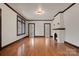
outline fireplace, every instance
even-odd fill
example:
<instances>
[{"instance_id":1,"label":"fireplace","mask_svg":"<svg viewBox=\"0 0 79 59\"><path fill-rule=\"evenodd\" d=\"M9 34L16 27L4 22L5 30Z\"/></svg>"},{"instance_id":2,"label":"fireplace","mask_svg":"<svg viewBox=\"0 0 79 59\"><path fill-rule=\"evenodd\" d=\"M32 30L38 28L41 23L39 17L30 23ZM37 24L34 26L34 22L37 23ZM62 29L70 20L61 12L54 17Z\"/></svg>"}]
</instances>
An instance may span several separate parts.
<instances>
[{"instance_id":1,"label":"fireplace","mask_svg":"<svg viewBox=\"0 0 79 59\"><path fill-rule=\"evenodd\" d=\"M52 30L54 31L53 35L53 39L57 41L57 43L64 43L65 35L65 28L56 28Z\"/></svg>"},{"instance_id":2,"label":"fireplace","mask_svg":"<svg viewBox=\"0 0 79 59\"><path fill-rule=\"evenodd\" d=\"M57 33L54 33L54 40L58 41L57 40Z\"/></svg>"}]
</instances>

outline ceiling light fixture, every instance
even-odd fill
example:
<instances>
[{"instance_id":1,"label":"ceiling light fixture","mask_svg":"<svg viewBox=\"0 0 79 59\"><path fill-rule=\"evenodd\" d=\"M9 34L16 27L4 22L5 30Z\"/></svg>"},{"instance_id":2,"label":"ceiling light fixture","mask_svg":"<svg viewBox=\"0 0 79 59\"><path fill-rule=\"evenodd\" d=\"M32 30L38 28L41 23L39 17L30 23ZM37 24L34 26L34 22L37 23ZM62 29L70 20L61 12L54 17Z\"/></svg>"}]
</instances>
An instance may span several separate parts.
<instances>
[{"instance_id":1,"label":"ceiling light fixture","mask_svg":"<svg viewBox=\"0 0 79 59\"><path fill-rule=\"evenodd\" d=\"M42 8L38 8L38 10L34 12L38 15L40 15L44 14L44 10L43 12Z\"/></svg>"}]
</instances>

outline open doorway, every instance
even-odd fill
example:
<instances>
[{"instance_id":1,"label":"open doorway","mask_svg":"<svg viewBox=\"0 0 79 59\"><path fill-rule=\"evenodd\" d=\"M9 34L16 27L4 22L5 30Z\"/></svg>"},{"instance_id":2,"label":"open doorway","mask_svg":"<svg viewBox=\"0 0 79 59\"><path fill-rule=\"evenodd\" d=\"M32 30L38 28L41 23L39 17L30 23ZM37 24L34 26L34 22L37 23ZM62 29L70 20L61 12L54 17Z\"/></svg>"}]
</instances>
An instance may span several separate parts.
<instances>
[{"instance_id":1,"label":"open doorway","mask_svg":"<svg viewBox=\"0 0 79 59\"><path fill-rule=\"evenodd\" d=\"M0 11L0 50L1 48L1 33L2 35L1 30L1 8Z\"/></svg>"},{"instance_id":2,"label":"open doorway","mask_svg":"<svg viewBox=\"0 0 79 59\"><path fill-rule=\"evenodd\" d=\"M51 24L49 23L45 23L44 26L44 34L45 38L49 38L51 35Z\"/></svg>"},{"instance_id":3,"label":"open doorway","mask_svg":"<svg viewBox=\"0 0 79 59\"><path fill-rule=\"evenodd\" d=\"M29 23L28 26L28 35L30 38L34 38L35 34L35 23Z\"/></svg>"}]
</instances>

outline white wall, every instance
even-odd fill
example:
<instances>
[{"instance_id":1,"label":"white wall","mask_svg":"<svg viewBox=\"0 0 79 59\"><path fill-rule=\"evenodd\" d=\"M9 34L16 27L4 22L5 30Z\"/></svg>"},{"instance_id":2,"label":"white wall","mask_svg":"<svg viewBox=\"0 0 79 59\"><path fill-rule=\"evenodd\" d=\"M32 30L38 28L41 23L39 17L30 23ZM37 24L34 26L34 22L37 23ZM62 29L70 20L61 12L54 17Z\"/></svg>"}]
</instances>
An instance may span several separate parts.
<instances>
[{"instance_id":1,"label":"white wall","mask_svg":"<svg viewBox=\"0 0 79 59\"><path fill-rule=\"evenodd\" d=\"M79 47L79 4L77 4L73 6L64 13L64 19L66 30L66 37L65 41L66 41Z\"/></svg>"},{"instance_id":2,"label":"white wall","mask_svg":"<svg viewBox=\"0 0 79 59\"><path fill-rule=\"evenodd\" d=\"M60 23L60 14L59 14L54 18L53 23L53 28L61 28L59 27L61 26L56 23ZM55 23L55 27L54 25Z\"/></svg>"},{"instance_id":3,"label":"white wall","mask_svg":"<svg viewBox=\"0 0 79 59\"><path fill-rule=\"evenodd\" d=\"M64 28L64 22L63 17L63 13L60 13L54 18L53 23L53 29L60 28ZM54 37L54 33L57 33L57 42L60 43L64 43L65 35L65 30L53 30L52 34L53 32L53 39ZM58 23L59 23L59 24L58 25Z\"/></svg>"},{"instance_id":4,"label":"white wall","mask_svg":"<svg viewBox=\"0 0 79 59\"><path fill-rule=\"evenodd\" d=\"M54 18L53 23L53 28L64 28L64 22L63 17L63 13L60 13ZM55 23L55 27L54 25ZM59 24L58 25L58 23L59 23Z\"/></svg>"},{"instance_id":5,"label":"white wall","mask_svg":"<svg viewBox=\"0 0 79 59\"><path fill-rule=\"evenodd\" d=\"M52 21L28 21L28 23L35 23L35 36L44 36L44 23L51 23L51 37L52 35Z\"/></svg>"},{"instance_id":6,"label":"white wall","mask_svg":"<svg viewBox=\"0 0 79 59\"><path fill-rule=\"evenodd\" d=\"M2 9L2 47L11 43L19 39L24 37L25 35L26 37L26 34L21 36L17 36L17 14L5 5L4 4L0 4L0 8Z\"/></svg>"}]
</instances>

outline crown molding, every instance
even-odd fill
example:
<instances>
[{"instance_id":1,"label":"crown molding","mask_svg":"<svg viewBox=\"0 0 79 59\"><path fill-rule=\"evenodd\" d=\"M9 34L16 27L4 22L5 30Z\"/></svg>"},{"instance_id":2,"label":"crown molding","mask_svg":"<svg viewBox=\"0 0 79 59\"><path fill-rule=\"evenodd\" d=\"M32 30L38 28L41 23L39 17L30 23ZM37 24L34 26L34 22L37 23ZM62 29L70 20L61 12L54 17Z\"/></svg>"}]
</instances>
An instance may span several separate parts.
<instances>
[{"instance_id":1,"label":"crown molding","mask_svg":"<svg viewBox=\"0 0 79 59\"><path fill-rule=\"evenodd\" d=\"M16 13L21 16L21 17L27 21L53 21L54 19L54 18L51 20L29 20L27 19L18 12L7 3L4 3L4 4L14 11ZM62 11L60 11L54 15L55 18L58 14L63 13L73 6L74 5L77 3L72 3L72 4Z\"/></svg>"},{"instance_id":2,"label":"crown molding","mask_svg":"<svg viewBox=\"0 0 79 59\"><path fill-rule=\"evenodd\" d=\"M18 12L7 3L4 3L4 4L16 13L22 18L26 20L28 20Z\"/></svg>"}]
</instances>

